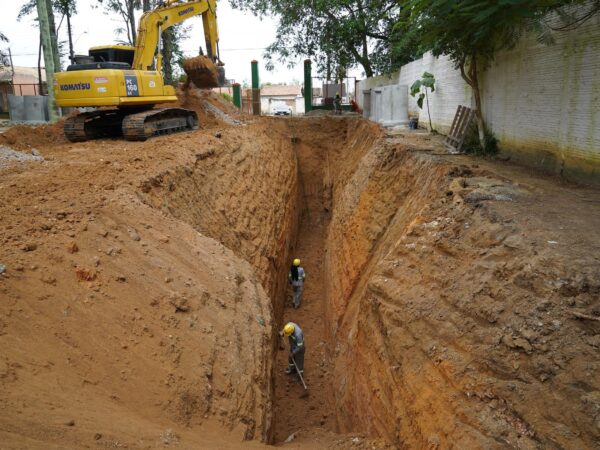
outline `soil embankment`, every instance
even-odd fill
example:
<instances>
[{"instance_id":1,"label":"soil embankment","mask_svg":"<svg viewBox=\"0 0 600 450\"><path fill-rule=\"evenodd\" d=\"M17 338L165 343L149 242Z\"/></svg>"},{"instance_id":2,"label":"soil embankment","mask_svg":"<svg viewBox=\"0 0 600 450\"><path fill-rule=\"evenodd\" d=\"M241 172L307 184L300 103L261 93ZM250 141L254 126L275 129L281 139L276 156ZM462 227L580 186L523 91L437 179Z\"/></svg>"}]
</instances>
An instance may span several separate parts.
<instances>
[{"instance_id":1,"label":"soil embankment","mask_svg":"<svg viewBox=\"0 0 600 450\"><path fill-rule=\"evenodd\" d=\"M516 167L458 157L439 158L442 147L434 141L416 142L399 134L376 140L367 152L363 145L350 145L329 158L339 162L333 174L332 216L327 239L328 321L336 346L331 358L336 363L333 375L339 431L353 430L383 436L406 448L593 448L599 444L598 415L600 387L596 371L599 333L600 297L600 213L597 190L557 186L555 180L533 176ZM349 132L354 139L365 134ZM592 320L578 320L582 313Z\"/></svg>"},{"instance_id":2,"label":"soil embankment","mask_svg":"<svg viewBox=\"0 0 600 450\"><path fill-rule=\"evenodd\" d=\"M139 447L167 441L198 445L203 439L191 438L188 429L202 426L208 436L217 424L234 430L233 443L243 439L267 439L271 428L272 316L270 290L274 289L272 267L285 257L285 232L276 232L287 220L278 213L290 214L284 203L295 183L291 175L277 195L269 190L273 176L295 173L294 161L277 146L273 148L260 126L240 138L237 129L215 121L209 131L172 135L134 144L113 139L74 144L45 140L38 129L30 139L45 159L44 163L17 164L3 170L1 212L2 263L7 267L0 283L1 335L0 379L4 412L1 416L0 441L15 448L28 441L27 448L80 448L97 445ZM256 156L246 142L253 142L265 150ZM283 240L266 240L263 233L281 236ZM262 222L262 229L254 223L253 212ZM271 212L265 212L261 201L269 204ZM267 159L274 161L269 169L263 165Z\"/></svg>"}]
</instances>

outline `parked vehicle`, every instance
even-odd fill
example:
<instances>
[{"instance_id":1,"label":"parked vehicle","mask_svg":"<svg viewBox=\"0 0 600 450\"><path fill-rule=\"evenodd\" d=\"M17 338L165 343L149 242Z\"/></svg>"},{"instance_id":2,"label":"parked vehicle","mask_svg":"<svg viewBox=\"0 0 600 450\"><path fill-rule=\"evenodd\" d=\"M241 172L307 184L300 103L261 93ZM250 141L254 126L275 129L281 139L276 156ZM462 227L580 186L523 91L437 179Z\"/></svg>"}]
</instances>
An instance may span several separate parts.
<instances>
[{"instance_id":1,"label":"parked vehicle","mask_svg":"<svg viewBox=\"0 0 600 450\"><path fill-rule=\"evenodd\" d=\"M291 107L283 103L279 103L272 106L272 114L276 116L279 115L291 115L292 111Z\"/></svg>"}]
</instances>

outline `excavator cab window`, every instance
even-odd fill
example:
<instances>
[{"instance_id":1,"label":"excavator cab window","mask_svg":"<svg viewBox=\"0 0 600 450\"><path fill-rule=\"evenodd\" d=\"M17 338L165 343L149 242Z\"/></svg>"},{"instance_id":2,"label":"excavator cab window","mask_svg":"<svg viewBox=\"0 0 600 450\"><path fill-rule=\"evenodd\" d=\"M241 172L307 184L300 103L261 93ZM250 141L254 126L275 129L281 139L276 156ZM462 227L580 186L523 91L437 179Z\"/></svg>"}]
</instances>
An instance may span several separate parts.
<instances>
[{"instance_id":1,"label":"excavator cab window","mask_svg":"<svg viewBox=\"0 0 600 450\"><path fill-rule=\"evenodd\" d=\"M89 50L89 56L93 57L95 62L114 62L127 63L131 66L133 62L134 56L134 49L121 48L109 47L108 48L100 49L95 48Z\"/></svg>"},{"instance_id":2,"label":"excavator cab window","mask_svg":"<svg viewBox=\"0 0 600 450\"><path fill-rule=\"evenodd\" d=\"M113 69L130 70L133 62L135 49L134 47L121 45L115 45L104 47L94 47L89 50L89 57L82 59L82 63L78 63L68 66L67 71L102 69Z\"/></svg>"}]
</instances>

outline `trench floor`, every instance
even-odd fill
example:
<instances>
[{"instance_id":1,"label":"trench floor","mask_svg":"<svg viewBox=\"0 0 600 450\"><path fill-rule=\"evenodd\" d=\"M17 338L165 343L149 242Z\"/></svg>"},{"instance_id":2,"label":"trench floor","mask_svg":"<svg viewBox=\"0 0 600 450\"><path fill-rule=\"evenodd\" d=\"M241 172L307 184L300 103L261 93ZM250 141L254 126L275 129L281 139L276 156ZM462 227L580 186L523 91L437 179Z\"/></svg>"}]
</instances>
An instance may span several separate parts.
<instances>
[{"instance_id":1,"label":"trench floor","mask_svg":"<svg viewBox=\"0 0 600 450\"><path fill-rule=\"evenodd\" d=\"M304 389L300 382L295 381L295 376L287 375L283 372L287 366L288 343L281 338L278 354L276 355L274 441L278 444L300 430L305 434L307 429L318 427L330 431L336 431L331 374L331 363L327 357L329 347L325 306L326 301L324 255L328 216L324 203L324 179L327 169L327 147L319 145L307 145L301 142L296 144L299 167L299 179L304 199L303 209L297 238L296 257L300 258L307 274L301 306L296 311L292 306L291 287L286 294L283 322L292 321L299 324L304 333L306 342L305 367L305 380L308 386L309 396L303 396Z\"/></svg>"}]
</instances>

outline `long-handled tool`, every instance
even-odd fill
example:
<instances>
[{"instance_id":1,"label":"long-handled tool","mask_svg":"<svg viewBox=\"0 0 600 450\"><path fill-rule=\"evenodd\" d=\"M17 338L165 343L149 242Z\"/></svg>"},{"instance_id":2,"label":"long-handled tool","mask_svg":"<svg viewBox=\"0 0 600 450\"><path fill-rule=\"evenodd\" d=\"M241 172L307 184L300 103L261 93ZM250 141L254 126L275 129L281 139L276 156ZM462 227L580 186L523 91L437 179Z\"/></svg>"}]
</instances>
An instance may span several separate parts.
<instances>
[{"instance_id":1,"label":"long-handled tool","mask_svg":"<svg viewBox=\"0 0 600 450\"><path fill-rule=\"evenodd\" d=\"M291 358L294 365L296 369L296 372L300 379L302 383L304 388L304 392L301 397L306 397L308 394L308 388L305 382L301 372L298 367L293 356Z\"/></svg>"}]
</instances>

